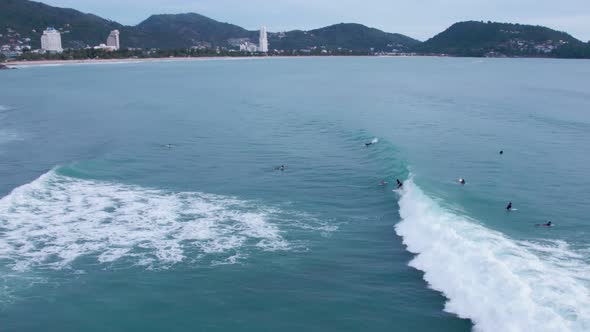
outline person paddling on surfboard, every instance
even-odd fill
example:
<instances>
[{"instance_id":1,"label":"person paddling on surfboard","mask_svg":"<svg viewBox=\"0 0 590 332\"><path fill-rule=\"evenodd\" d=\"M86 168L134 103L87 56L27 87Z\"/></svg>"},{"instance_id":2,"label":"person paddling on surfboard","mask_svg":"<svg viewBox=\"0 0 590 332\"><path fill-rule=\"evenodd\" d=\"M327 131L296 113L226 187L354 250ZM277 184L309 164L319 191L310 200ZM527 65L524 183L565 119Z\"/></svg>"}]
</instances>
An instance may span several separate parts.
<instances>
[{"instance_id":1,"label":"person paddling on surfboard","mask_svg":"<svg viewBox=\"0 0 590 332\"><path fill-rule=\"evenodd\" d=\"M536 226L552 227L550 226L552 226L552 222L550 221L546 222L548 223L542 224L536 224Z\"/></svg>"},{"instance_id":2,"label":"person paddling on surfboard","mask_svg":"<svg viewBox=\"0 0 590 332\"><path fill-rule=\"evenodd\" d=\"M462 179L459 179L460 184L465 185L466 181L465 183L465 179L461 178Z\"/></svg>"},{"instance_id":3,"label":"person paddling on surfboard","mask_svg":"<svg viewBox=\"0 0 590 332\"><path fill-rule=\"evenodd\" d=\"M509 202L509 203L506 208L507 211L511 211L512 209L512 202Z\"/></svg>"}]
</instances>

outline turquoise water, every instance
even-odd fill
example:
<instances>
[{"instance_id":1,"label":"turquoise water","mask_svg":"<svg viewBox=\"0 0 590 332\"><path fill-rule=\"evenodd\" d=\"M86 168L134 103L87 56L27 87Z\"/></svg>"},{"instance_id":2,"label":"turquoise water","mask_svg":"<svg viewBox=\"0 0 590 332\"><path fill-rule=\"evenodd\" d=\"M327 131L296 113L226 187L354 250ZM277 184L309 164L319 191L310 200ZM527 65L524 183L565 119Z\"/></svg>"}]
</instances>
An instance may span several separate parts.
<instances>
[{"instance_id":1,"label":"turquoise water","mask_svg":"<svg viewBox=\"0 0 590 332\"><path fill-rule=\"evenodd\" d=\"M590 257L588 216L590 207L590 62L582 61L499 59L389 58L342 58L265 59L32 67L0 73L0 236L0 331L15 331L586 331L590 330ZM404 190L393 192L396 177L404 181ZM555 227L534 227L551 219ZM516 211L504 211L510 200ZM284 164L284 172L272 168Z\"/></svg>"}]
</instances>

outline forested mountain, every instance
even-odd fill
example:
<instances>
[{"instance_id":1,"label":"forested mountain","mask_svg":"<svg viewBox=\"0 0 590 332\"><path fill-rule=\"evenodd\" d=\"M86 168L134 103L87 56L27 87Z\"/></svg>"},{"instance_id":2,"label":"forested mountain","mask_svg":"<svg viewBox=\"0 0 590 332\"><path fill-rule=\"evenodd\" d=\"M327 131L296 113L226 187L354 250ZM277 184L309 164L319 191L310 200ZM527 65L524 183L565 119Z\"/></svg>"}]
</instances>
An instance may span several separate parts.
<instances>
[{"instance_id":1,"label":"forested mountain","mask_svg":"<svg viewBox=\"0 0 590 332\"><path fill-rule=\"evenodd\" d=\"M62 31L62 43L64 47L71 48L83 47L87 45L96 45L105 41L110 31L114 29L118 29L123 28L121 24L101 18L95 15L83 13L73 9L61 8L53 7L42 3L24 0L0 0L0 32L3 36L0 42L7 42L7 29L11 29L17 33L23 38L30 38L32 48L40 48L40 38L44 29L48 27L53 27Z\"/></svg>"},{"instance_id":2,"label":"forested mountain","mask_svg":"<svg viewBox=\"0 0 590 332\"><path fill-rule=\"evenodd\" d=\"M371 50L378 52L413 52L419 54L444 54L452 56L517 56L583 58L590 58L590 44L582 42L566 33L539 26L490 22L467 21L457 23L423 43L404 35L386 32L359 24L342 23L307 31L299 30L269 33L270 49L284 51L302 50L338 54L342 50L356 54L365 54ZM234 24L220 22L195 13L154 15L135 26L127 26L90 14L83 13L73 9L53 7L42 3L26 0L0 0L0 46L7 44L12 51L20 46L24 47L39 48L42 31L48 27L54 27L62 33L63 48L83 48L104 43L110 31L116 29L121 30L121 46L127 48L188 49L194 47L212 49L218 47L234 49L244 42L258 43L258 31L250 31Z\"/></svg>"},{"instance_id":3,"label":"forested mountain","mask_svg":"<svg viewBox=\"0 0 590 332\"><path fill-rule=\"evenodd\" d=\"M170 49L175 48L233 46L242 41L258 42L258 31L249 31L236 25L220 22L196 13L153 15L136 26L125 26L116 22L107 20L91 14L87 14L71 9L53 7L42 3L25 0L0 0L0 34L10 28L24 38L30 38L32 48L40 48L40 37L45 27L53 27L61 31L63 46L67 48L80 48L104 43L110 31L114 29L121 29L121 42L124 47L145 48L159 48ZM338 24L329 27L308 31L295 31L269 35L271 48L288 50L305 48L322 47L332 49L341 48L364 51L373 48L378 50L405 49L419 42L415 40L399 34L392 34L358 24ZM2 36L0 42L7 42L8 37Z\"/></svg>"},{"instance_id":4,"label":"forested mountain","mask_svg":"<svg viewBox=\"0 0 590 332\"><path fill-rule=\"evenodd\" d=\"M477 56L494 55L517 56L528 56L551 55L558 49L566 45L570 47L578 47L583 43L566 33L539 26L503 23L468 21L456 23L444 31L416 47L415 51L423 53L446 54L458 56Z\"/></svg>"},{"instance_id":5,"label":"forested mountain","mask_svg":"<svg viewBox=\"0 0 590 332\"><path fill-rule=\"evenodd\" d=\"M360 24L346 23L342 23L322 28L306 31L297 30L284 33L277 33L272 35L270 41L272 48L281 49L304 49L312 47L322 47L328 49L333 49L342 48L354 50L369 50L372 48L376 51L406 50L420 43L419 41L400 34L388 33L374 28L370 28Z\"/></svg>"}]
</instances>

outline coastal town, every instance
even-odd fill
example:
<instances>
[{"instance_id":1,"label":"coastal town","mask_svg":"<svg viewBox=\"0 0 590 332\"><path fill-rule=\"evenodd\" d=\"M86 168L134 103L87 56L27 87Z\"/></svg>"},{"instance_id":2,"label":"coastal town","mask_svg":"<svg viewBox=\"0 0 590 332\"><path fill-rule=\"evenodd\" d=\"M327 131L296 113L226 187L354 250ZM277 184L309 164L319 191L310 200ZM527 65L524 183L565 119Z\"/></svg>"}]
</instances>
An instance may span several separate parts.
<instances>
[{"instance_id":1,"label":"coastal town","mask_svg":"<svg viewBox=\"0 0 590 332\"><path fill-rule=\"evenodd\" d=\"M7 59L15 59L21 56L25 53L38 54L57 54L65 52L62 43L62 34L68 34L69 30L57 29L52 27L48 27L43 32L40 39L41 48L35 49L31 46L32 42L31 38L26 37L22 37L20 33L8 27L3 34L0 34L0 38L4 39L6 43L0 46L0 54ZM258 44L251 42L248 38L236 39L230 44L236 47L228 50L250 53L260 53L264 54L269 52L269 46L268 35L266 27L260 28ZM95 46L91 46L87 45L84 49L102 50L108 52L119 51L121 48L120 30L112 30L109 35L105 37L105 42ZM196 50L207 49L212 46L204 44L191 47ZM133 48L126 48L132 50L136 50ZM219 47L215 50L219 51ZM150 49L148 52L154 51Z\"/></svg>"},{"instance_id":2,"label":"coastal town","mask_svg":"<svg viewBox=\"0 0 590 332\"><path fill-rule=\"evenodd\" d=\"M167 15L153 15L136 26L125 26L115 22L101 19L98 23L81 13L76 19L64 18L58 21L48 21L42 25L16 21L11 24L0 25L0 62L67 61L129 59L210 57L305 56L400 56L491 57L590 58L590 43L583 42L566 33L544 27L507 23L476 21L458 22L426 41L422 41L397 33L390 33L356 23L340 23L316 29L269 32L266 27L253 31L211 19L195 13ZM474 39L473 32L481 37Z\"/></svg>"}]
</instances>

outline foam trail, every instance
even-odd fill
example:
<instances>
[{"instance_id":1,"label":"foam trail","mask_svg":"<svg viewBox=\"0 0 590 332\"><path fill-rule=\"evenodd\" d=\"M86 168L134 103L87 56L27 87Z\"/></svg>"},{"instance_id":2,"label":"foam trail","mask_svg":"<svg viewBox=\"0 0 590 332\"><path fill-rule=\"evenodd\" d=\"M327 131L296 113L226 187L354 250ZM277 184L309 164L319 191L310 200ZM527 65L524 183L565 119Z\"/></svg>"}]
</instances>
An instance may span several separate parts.
<instances>
[{"instance_id":1,"label":"foam trail","mask_svg":"<svg viewBox=\"0 0 590 332\"><path fill-rule=\"evenodd\" d=\"M379 139L378 138L374 138L371 142L373 144L375 144L379 142Z\"/></svg>"},{"instance_id":2,"label":"foam trail","mask_svg":"<svg viewBox=\"0 0 590 332\"><path fill-rule=\"evenodd\" d=\"M399 201L401 220L395 228L410 252L417 254L409 265L424 272L424 278L433 289L443 292L448 299L444 310L473 321L475 331L491 332L530 331L544 332L549 331L590 331L590 277L588 266L578 254L570 251L564 243L551 246L513 241L502 234L485 228L475 221L442 208L432 199L424 194L410 179L405 184ZM543 252L543 257L537 254Z\"/></svg>"},{"instance_id":3,"label":"foam trail","mask_svg":"<svg viewBox=\"0 0 590 332\"><path fill-rule=\"evenodd\" d=\"M227 258L230 263L245 255L239 253L244 250L290 250L290 243L285 240L278 226L269 222L275 212L244 201L222 196L191 192L175 193L129 185L71 178L51 171L33 182L17 188L0 200L0 262L16 271L25 271L38 266L60 269L71 265L75 260L84 255L94 256L99 263L109 263L124 259L136 264L164 267L183 261L188 257L204 257L209 260Z\"/></svg>"}]
</instances>

